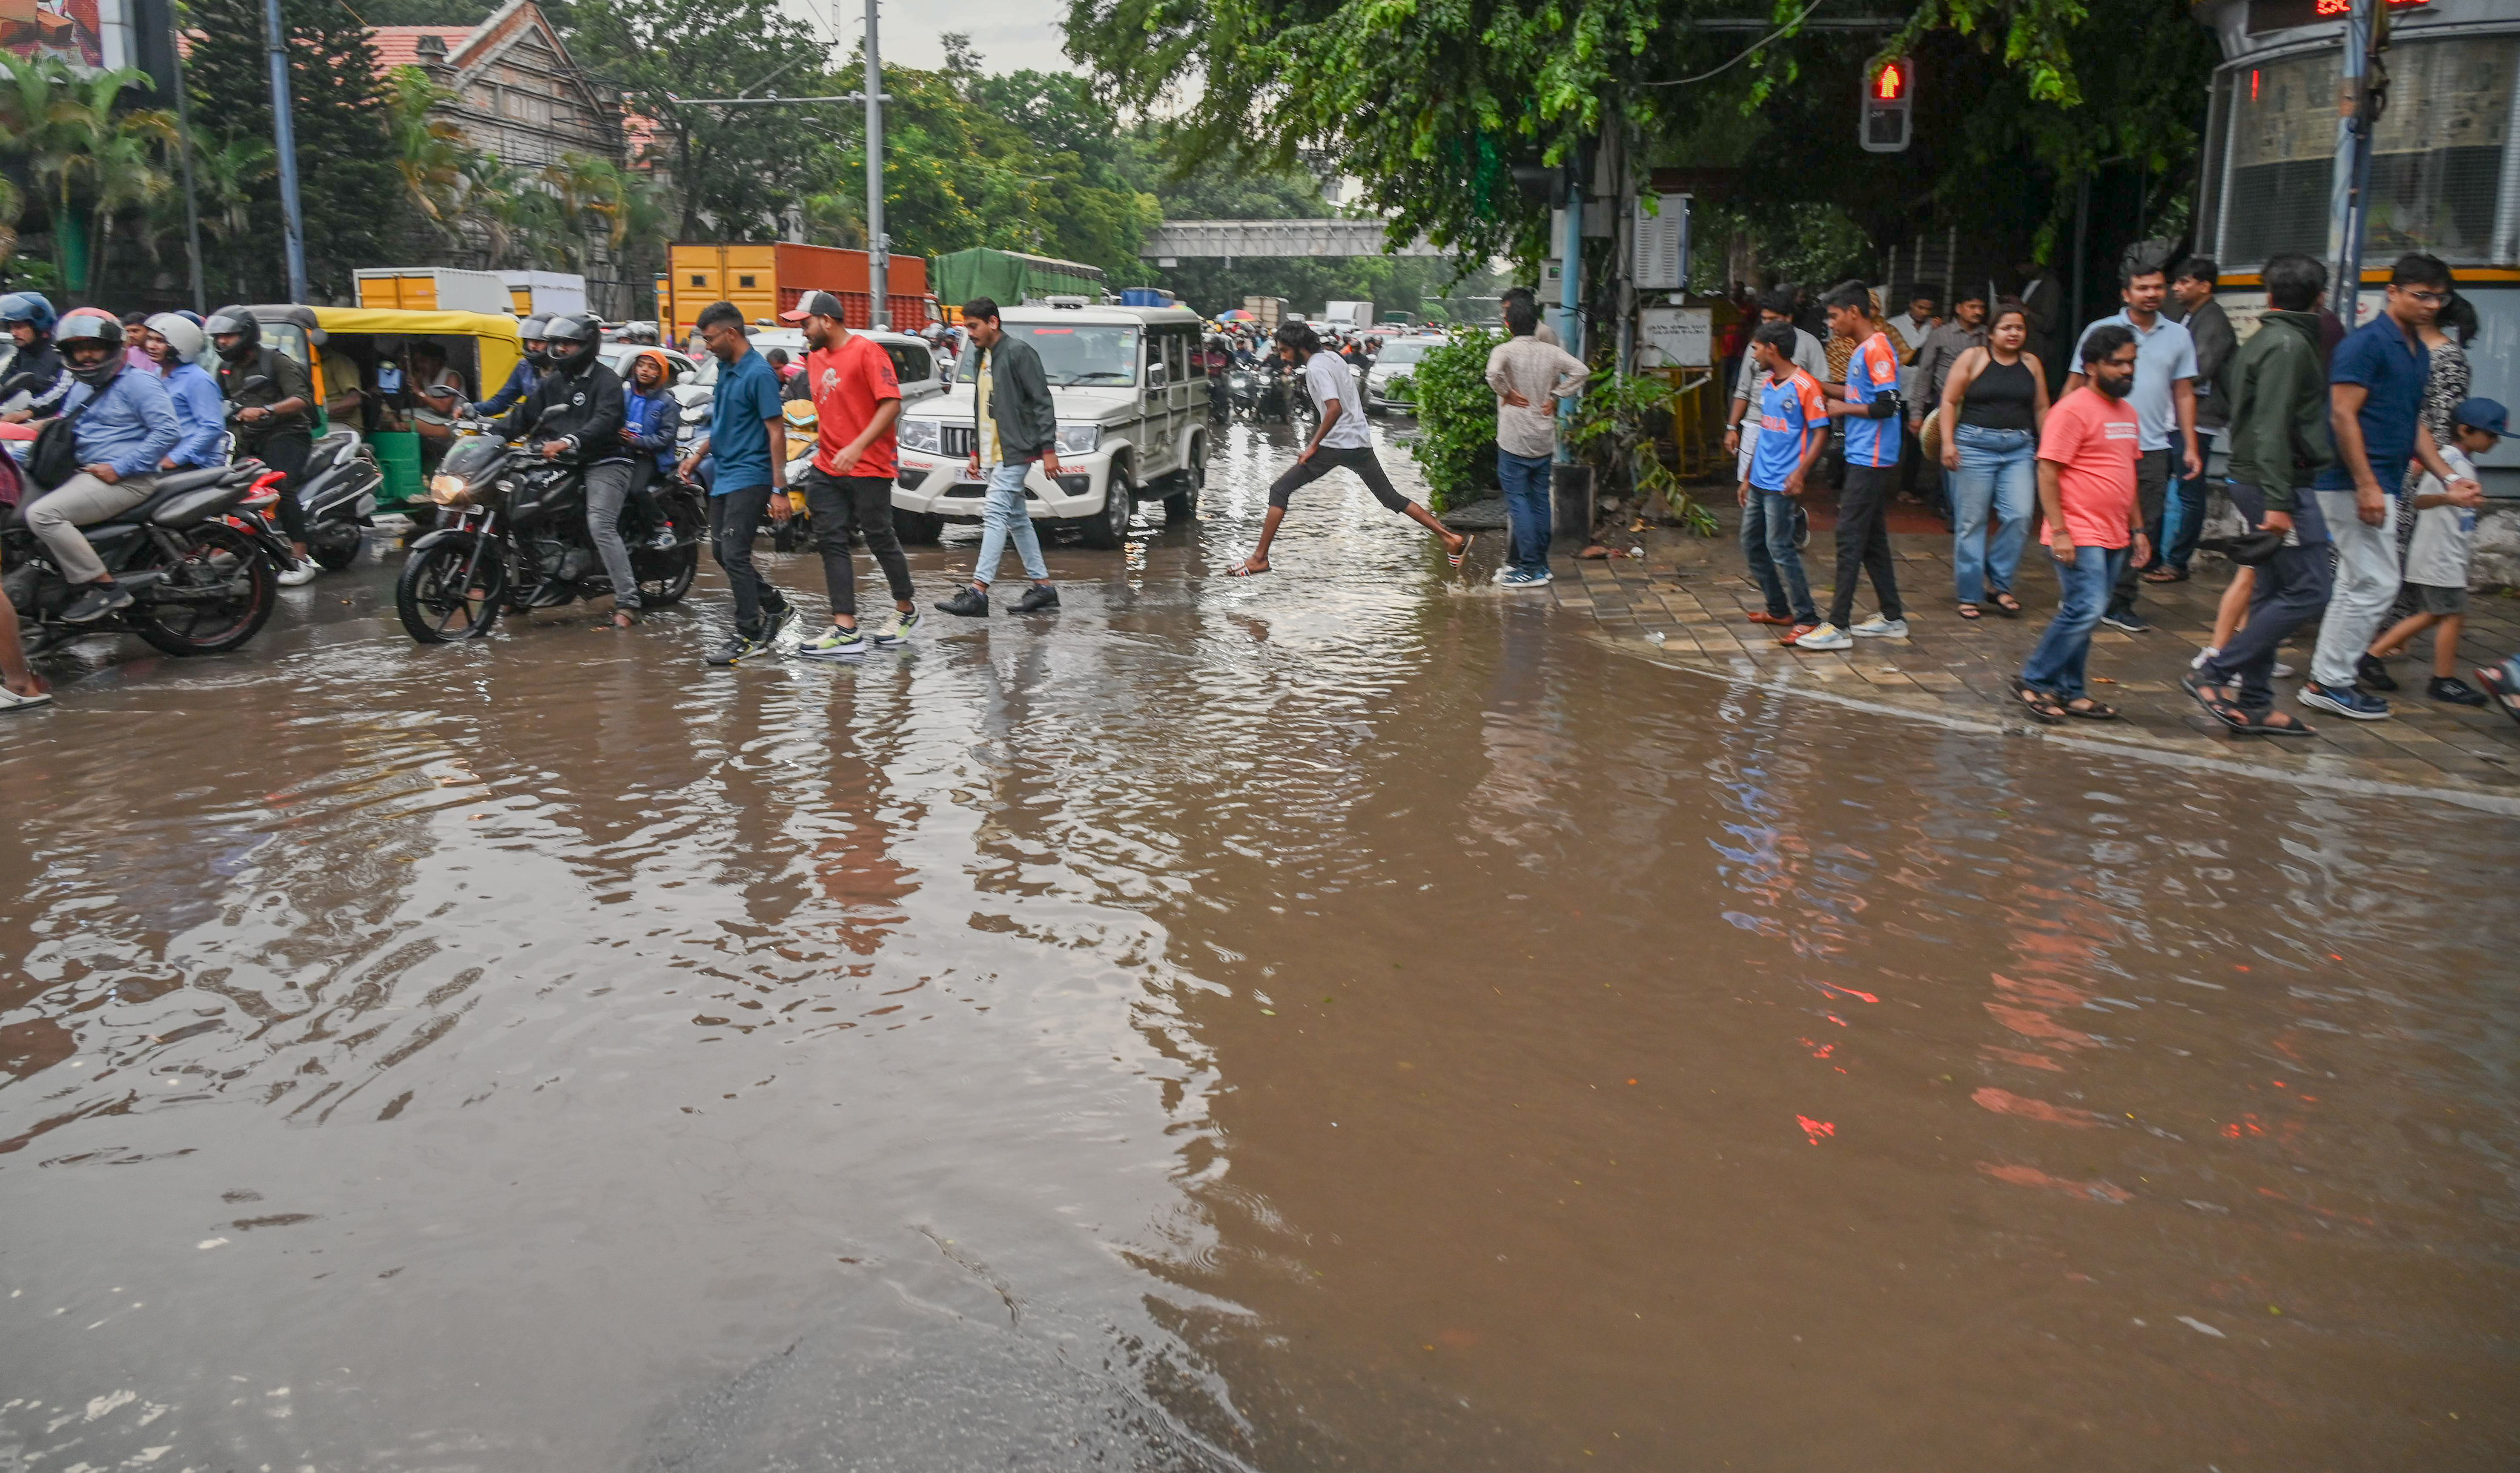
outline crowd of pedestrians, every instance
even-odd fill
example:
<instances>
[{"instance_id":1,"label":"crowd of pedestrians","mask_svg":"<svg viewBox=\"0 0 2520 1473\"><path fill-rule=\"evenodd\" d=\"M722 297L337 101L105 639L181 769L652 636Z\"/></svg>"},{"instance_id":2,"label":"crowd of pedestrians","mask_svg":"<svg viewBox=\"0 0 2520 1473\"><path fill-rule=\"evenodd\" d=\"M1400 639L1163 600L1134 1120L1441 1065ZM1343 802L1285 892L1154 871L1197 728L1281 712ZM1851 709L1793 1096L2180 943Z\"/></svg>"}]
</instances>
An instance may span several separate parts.
<instances>
[{"instance_id":1,"label":"crowd of pedestrians","mask_svg":"<svg viewBox=\"0 0 2520 1473\"><path fill-rule=\"evenodd\" d=\"M2142 589L2188 580L2212 509L2208 464L2220 442L2228 452L2228 500L2243 522L2212 642L2195 657L2188 689L2212 716L2236 732L2309 734L2309 722L2273 708L2272 680L2296 673L2273 658L2281 642L2315 620L2319 629L2299 705L2356 720L2386 720L2397 684L2385 662L2430 632L2433 658L2426 698L2466 707L2489 703L2455 668L2479 489L2473 462L2508 430L2502 405L2470 395L2465 351L2477 322L2441 260L2415 253L2394 263L2383 312L2350 332L2327 307L2323 267L2302 256L2280 256L2264 269L2271 306L2245 345L2217 300L2217 263L2192 256L2171 267L2138 256L2121 268L2121 311L2088 324L2065 349L2053 281L2028 263L2021 299L1960 295L1944 316L1935 291L1921 287L1886 321L1874 293L1851 281L1821 298L1824 340L1805 326L1804 296L1785 289L1760 297L1732 394L1724 448L1734 459L1744 562L1764 600L1749 616L1797 651L1845 650L1861 638L1904 636L1912 615L1887 547L1886 509L1899 492L1918 493L1938 461L1941 506L1953 529L1954 612L1963 621L2021 616L2017 582L2035 525L2060 590L2056 610L2014 684L2020 709L2041 722L2118 717L2087 689L2090 644L2098 626L2146 635ZM1835 580L1825 609L1814 599L1801 554L1809 539L1804 508L1833 447L1838 460ZM1875 612L1855 619L1868 578Z\"/></svg>"}]
</instances>

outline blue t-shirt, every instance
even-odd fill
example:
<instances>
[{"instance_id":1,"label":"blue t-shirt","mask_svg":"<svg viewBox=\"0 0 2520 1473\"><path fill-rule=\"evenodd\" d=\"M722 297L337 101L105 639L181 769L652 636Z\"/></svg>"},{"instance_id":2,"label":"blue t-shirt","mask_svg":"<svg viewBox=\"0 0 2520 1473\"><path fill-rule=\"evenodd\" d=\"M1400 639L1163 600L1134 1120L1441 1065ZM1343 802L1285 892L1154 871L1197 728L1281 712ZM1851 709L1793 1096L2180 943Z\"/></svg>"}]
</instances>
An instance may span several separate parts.
<instances>
[{"instance_id":1,"label":"blue t-shirt","mask_svg":"<svg viewBox=\"0 0 2520 1473\"><path fill-rule=\"evenodd\" d=\"M1866 405L1880 395L1895 392L1899 381L1900 359L1884 335L1876 332L1861 344L1849 361L1845 385L1846 398L1851 404ZM1844 423L1844 452L1846 465L1883 468L1897 464L1902 446L1902 421L1896 414L1882 420L1850 415Z\"/></svg>"},{"instance_id":2,"label":"blue t-shirt","mask_svg":"<svg viewBox=\"0 0 2520 1473\"><path fill-rule=\"evenodd\" d=\"M1817 381L1798 366L1781 385L1763 374L1759 387L1761 416L1749 478L1754 491L1780 492L1800 463L1807 444L1806 434L1826 423L1826 399Z\"/></svg>"},{"instance_id":3,"label":"blue t-shirt","mask_svg":"<svg viewBox=\"0 0 2520 1473\"><path fill-rule=\"evenodd\" d=\"M748 349L732 363L722 363L713 394L710 444L716 467L710 493L720 495L773 483L767 421L783 414L780 377L759 351Z\"/></svg>"},{"instance_id":4,"label":"blue t-shirt","mask_svg":"<svg viewBox=\"0 0 2520 1473\"><path fill-rule=\"evenodd\" d=\"M2359 415L2368 468L2387 494L2398 495L2404 486L2407 463L2413 457L2430 356L2421 340L2403 331L2385 312L2340 341L2329 362L2329 383L2362 385L2368 393ZM2355 481L2342 456L2315 478L2315 490L2352 490Z\"/></svg>"}]
</instances>

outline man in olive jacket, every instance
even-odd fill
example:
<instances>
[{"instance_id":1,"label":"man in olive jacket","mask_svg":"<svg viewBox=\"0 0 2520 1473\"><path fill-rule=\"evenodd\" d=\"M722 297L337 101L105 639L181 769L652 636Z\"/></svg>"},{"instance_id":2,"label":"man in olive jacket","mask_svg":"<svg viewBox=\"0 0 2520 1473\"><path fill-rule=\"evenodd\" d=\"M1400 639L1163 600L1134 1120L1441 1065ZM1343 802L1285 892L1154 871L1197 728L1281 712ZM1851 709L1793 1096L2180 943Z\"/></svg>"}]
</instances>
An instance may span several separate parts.
<instances>
[{"instance_id":1,"label":"man in olive jacket","mask_svg":"<svg viewBox=\"0 0 2520 1473\"><path fill-rule=\"evenodd\" d=\"M975 480L985 476L984 533L970 585L934 607L947 614L986 618L991 608L987 594L1011 538L1033 584L1010 609L1016 614L1057 611L1060 601L1051 582L1023 490L1034 461L1054 480L1061 473L1057 448L1056 410L1040 357L1031 344L1004 329L996 301L978 298L962 308L970 343L960 379L974 384L974 447L968 471ZM1106 494L1127 494L1115 478Z\"/></svg>"},{"instance_id":2,"label":"man in olive jacket","mask_svg":"<svg viewBox=\"0 0 2520 1473\"><path fill-rule=\"evenodd\" d=\"M2314 477L2336 459L2328 422L2328 387L2317 314L2327 283L2324 265L2305 256L2287 253L2268 261L2263 274L2272 306L2230 363L2228 493L2253 529L2286 533L2283 546L2255 572L2249 618L2240 630L2183 682L2210 713L2235 730L2272 735L2308 735L2312 728L2289 713L2273 712L2270 677L2280 641L2325 609L2333 585L2327 532L2316 496L2305 493Z\"/></svg>"}]
</instances>

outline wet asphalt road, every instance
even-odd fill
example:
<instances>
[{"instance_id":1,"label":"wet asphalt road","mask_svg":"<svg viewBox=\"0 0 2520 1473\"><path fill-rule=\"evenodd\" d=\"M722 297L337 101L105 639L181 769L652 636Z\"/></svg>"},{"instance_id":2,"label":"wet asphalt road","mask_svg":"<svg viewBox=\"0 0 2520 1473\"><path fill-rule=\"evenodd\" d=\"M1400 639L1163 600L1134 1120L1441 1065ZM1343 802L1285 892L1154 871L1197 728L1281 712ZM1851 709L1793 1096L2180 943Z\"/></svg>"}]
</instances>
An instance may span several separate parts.
<instances>
[{"instance_id":1,"label":"wet asphalt road","mask_svg":"<svg viewBox=\"0 0 2520 1473\"><path fill-rule=\"evenodd\" d=\"M61 709L0 725L0 1467L390 1470L1885 1468L2491 1469L2518 1462L2513 826L2505 819L2072 756L1654 671L1484 583L1500 549L1484 537L1466 576L1344 475L1300 498L1272 577L1231 582L1285 446L1236 429L1194 527L1148 526L1123 555L1056 549L1061 616L946 626L858 666L700 667L725 611L713 569L688 608L613 636L582 606L509 626L476 647L415 649L391 621L389 562L302 589L247 653L190 664L103 643L57 663ZM943 595L970 549L914 553L922 601Z\"/></svg>"}]
</instances>

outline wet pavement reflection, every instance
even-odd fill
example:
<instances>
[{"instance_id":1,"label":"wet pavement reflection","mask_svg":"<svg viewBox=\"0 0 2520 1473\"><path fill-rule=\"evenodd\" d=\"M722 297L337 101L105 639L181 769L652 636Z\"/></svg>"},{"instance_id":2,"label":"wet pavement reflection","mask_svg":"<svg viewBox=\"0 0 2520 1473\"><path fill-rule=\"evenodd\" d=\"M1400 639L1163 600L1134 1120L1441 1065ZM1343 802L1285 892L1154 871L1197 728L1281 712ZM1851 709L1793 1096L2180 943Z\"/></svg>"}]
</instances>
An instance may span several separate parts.
<instances>
[{"instance_id":1,"label":"wet pavement reflection","mask_svg":"<svg viewBox=\"0 0 2520 1473\"><path fill-rule=\"evenodd\" d=\"M1145 525L1124 554L1054 549L1063 615L948 626L857 666L700 667L725 613L713 569L690 607L616 636L564 610L468 648L414 649L391 622L389 561L315 583L243 655L190 664L99 647L55 710L0 728L0 1465L55 1468L634 1469L2499 1468L2520 1460L2513 884L2520 849L2509 819L2065 754L1740 688L1652 681L1545 606L1491 589L1492 538L1463 575L1344 475L1300 497L1270 578L1228 581L1289 452L1282 435L1234 428L1194 526ZM940 597L971 552L965 536L913 555L923 598ZM804 559L766 558L791 592L814 587Z\"/></svg>"}]
</instances>

